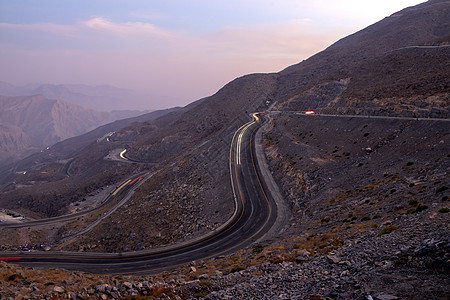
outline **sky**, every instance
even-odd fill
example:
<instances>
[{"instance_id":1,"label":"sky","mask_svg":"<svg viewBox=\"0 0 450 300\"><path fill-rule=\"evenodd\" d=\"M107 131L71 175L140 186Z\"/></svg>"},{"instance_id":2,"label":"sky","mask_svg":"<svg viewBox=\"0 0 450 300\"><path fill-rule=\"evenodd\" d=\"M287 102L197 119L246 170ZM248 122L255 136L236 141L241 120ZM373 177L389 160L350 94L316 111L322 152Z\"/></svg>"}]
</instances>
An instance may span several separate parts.
<instances>
[{"instance_id":1,"label":"sky","mask_svg":"<svg viewBox=\"0 0 450 300\"><path fill-rule=\"evenodd\" d=\"M213 94L232 79L246 74L277 72L291 65L299 62L324 49L339 39L364 28L406 7L421 3L425 0L206 0L0 0L0 80L16 85L32 83L105 85L129 89L148 95L148 99L140 109L157 109L185 105L193 101Z\"/></svg>"}]
</instances>

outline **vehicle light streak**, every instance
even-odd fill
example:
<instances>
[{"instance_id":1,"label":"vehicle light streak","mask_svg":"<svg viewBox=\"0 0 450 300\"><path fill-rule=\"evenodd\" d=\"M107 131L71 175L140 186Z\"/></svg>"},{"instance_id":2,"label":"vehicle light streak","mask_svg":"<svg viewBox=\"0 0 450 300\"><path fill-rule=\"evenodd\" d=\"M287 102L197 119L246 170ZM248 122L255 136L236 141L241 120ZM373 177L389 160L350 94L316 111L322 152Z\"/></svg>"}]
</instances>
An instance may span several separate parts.
<instances>
[{"instance_id":1,"label":"vehicle light streak","mask_svg":"<svg viewBox=\"0 0 450 300\"><path fill-rule=\"evenodd\" d=\"M128 180L115 190L112 194L114 196L125 186L130 182L131 182L131 179Z\"/></svg>"},{"instance_id":2,"label":"vehicle light streak","mask_svg":"<svg viewBox=\"0 0 450 300\"><path fill-rule=\"evenodd\" d=\"M240 156L241 148L242 138L245 133L246 130L255 123L260 121L259 120L258 113L253 113L252 116L254 119L254 120L245 125L244 125L240 128L242 128L238 137L236 151L236 164L239 165L241 164ZM239 128L238 132L240 130Z\"/></svg>"},{"instance_id":3,"label":"vehicle light streak","mask_svg":"<svg viewBox=\"0 0 450 300\"><path fill-rule=\"evenodd\" d=\"M145 175L145 174L138 177L129 183L129 185L131 185L135 183L136 181L145 176Z\"/></svg>"},{"instance_id":4,"label":"vehicle light streak","mask_svg":"<svg viewBox=\"0 0 450 300\"><path fill-rule=\"evenodd\" d=\"M17 261L22 259L19 257L0 257L0 261Z\"/></svg>"},{"instance_id":5,"label":"vehicle light streak","mask_svg":"<svg viewBox=\"0 0 450 300\"><path fill-rule=\"evenodd\" d=\"M125 160L128 160L124 155L127 150L126 148L125 150L124 150L120 153L120 157Z\"/></svg>"},{"instance_id":6,"label":"vehicle light streak","mask_svg":"<svg viewBox=\"0 0 450 300\"><path fill-rule=\"evenodd\" d=\"M238 137L237 145L236 158L237 164L239 165L241 164L240 157L242 138L246 130L255 123L255 121L251 121L253 122L248 123L241 131Z\"/></svg>"}]
</instances>

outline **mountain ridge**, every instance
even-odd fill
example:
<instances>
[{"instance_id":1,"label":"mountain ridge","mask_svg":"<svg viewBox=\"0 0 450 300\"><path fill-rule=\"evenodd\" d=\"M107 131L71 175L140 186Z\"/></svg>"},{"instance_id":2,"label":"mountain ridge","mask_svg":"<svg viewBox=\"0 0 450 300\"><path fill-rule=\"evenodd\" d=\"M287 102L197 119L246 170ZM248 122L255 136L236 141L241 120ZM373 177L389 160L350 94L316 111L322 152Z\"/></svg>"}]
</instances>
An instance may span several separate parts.
<instances>
[{"instance_id":1,"label":"mountain ridge","mask_svg":"<svg viewBox=\"0 0 450 300\"><path fill-rule=\"evenodd\" d=\"M120 88L110 85L99 85L93 86L81 84L46 84L36 83L19 86L13 85L7 82L0 82L0 95L13 96L22 96L43 95L48 98L53 99L60 99L76 105L102 112L107 111L142 110L155 109L147 106L150 99L154 105L156 98L163 102L178 102L178 100L164 95L156 95L139 93L128 89Z\"/></svg>"},{"instance_id":2,"label":"mountain ridge","mask_svg":"<svg viewBox=\"0 0 450 300\"><path fill-rule=\"evenodd\" d=\"M42 95L9 97L0 95L0 124L2 125L0 149L2 153L2 158L0 164L21 158L35 151L38 151L70 137L80 135L97 127L115 120L140 114L140 112L122 112L118 111L109 113L85 109L80 106L68 103L61 100L55 100L49 99Z\"/></svg>"}]
</instances>

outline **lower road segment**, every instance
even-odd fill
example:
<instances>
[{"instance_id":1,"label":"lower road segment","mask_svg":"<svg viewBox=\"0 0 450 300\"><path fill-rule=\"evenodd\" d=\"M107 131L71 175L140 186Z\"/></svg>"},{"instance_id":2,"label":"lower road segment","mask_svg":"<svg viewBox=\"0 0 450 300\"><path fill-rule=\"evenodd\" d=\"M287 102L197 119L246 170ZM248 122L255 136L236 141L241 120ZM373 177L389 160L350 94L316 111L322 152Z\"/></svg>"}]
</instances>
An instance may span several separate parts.
<instances>
[{"instance_id":1,"label":"lower road segment","mask_svg":"<svg viewBox=\"0 0 450 300\"><path fill-rule=\"evenodd\" d=\"M61 268L106 274L123 274L156 273L184 265L193 260L210 258L230 253L250 245L263 236L271 227L274 223L277 215L277 207L269 193L256 161L254 136L264 120L261 115L255 113L252 120L237 130L232 140L230 152L230 173L236 209L231 219L217 230L209 234L185 243L147 251L131 252L117 254L105 253L34 252L17 255L4 253L0 254L0 260L6 260L28 266ZM126 181L127 185L134 181Z\"/></svg>"}]
</instances>

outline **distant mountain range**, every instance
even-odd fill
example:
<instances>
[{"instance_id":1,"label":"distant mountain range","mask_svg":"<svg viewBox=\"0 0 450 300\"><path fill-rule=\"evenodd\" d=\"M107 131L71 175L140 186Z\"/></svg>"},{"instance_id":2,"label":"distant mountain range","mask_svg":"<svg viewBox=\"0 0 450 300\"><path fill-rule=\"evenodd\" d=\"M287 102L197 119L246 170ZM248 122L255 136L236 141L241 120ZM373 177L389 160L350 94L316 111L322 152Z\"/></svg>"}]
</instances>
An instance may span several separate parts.
<instances>
[{"instance_id":1,"label":"distant mountain range","mask_svg":"<svg viewBox=\"0 0 450 300\"><path fill-rule=\"evenodd\" d=\"M41 149L52 145L58 142L71 137L83 134L100 126L114 121L120 119L129 118L146 113L139 111L125 111L99 112L60 100L54 100L42 95L26 96L0 96L0 165L5 162L11 162Z\"/></svg>"}]
</instances>

